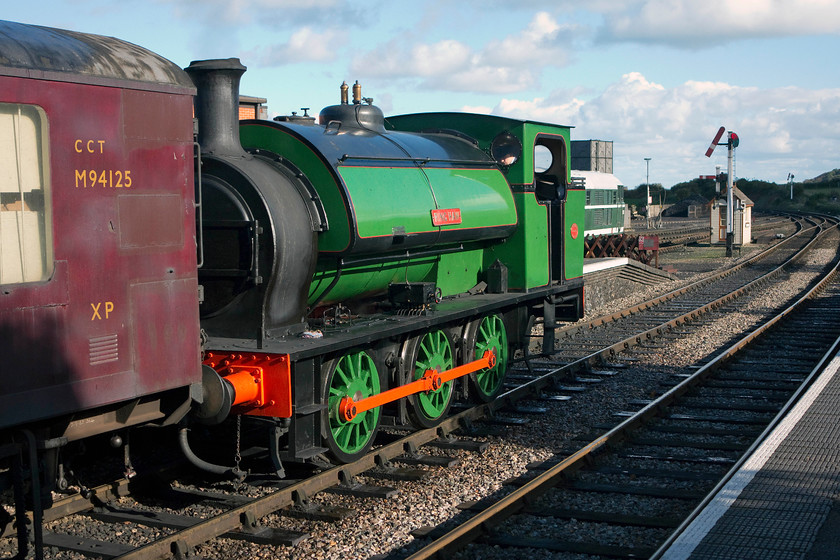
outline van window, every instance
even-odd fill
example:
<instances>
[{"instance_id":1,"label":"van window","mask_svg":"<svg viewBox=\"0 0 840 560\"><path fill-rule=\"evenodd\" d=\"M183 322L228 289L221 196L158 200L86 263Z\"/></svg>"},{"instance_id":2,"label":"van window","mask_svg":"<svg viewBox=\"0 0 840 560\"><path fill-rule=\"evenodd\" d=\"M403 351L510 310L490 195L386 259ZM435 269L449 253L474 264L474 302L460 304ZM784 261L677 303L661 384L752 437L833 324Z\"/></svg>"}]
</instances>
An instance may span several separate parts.
<instances>
[{"instance_id":1,"label":"van window","mask_svg":"<svg viewBox=\"0 0 840 560\"><path fill-rule=\"evenodd\" d=\"M42 108L30 105L0 103L0 284L8 284L43 281L51 276L53 269L51 211L49 191L47 118Z\"/></svg>"}]
</instances>

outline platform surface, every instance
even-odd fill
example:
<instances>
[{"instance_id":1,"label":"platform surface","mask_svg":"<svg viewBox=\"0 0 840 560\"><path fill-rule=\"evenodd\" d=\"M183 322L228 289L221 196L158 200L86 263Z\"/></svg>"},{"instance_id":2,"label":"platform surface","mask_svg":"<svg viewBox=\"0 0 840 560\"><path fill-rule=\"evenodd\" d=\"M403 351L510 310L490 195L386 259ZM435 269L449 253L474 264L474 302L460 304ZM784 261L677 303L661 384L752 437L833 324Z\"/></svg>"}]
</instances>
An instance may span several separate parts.
<instances>
[{"instance_id":1,"label":"platform surface","mask_svg":"<svg viewBox=\"0 0 840 560\"><path fill-rule=\"evenodd\" d=\"M754 560L840 558L840 374L840 356L838 354L773 430L756 449L735 475L664 554L661 558L669 560L698 559L709 560L729 559Z\"/></svg>"},{"instance_id":2,"label":"platform surface","mask_svg":"<svg viewBox=\"0 0 840 560\"><path fill-rule=\"evenodd\" d=\"M621 257L606 257L604 258L588 258L584 259L584 264L583 269L584 275L593 273L599 271L622 266L629 264L630 260L629 258Z\"/></svg>"}]
</instances>

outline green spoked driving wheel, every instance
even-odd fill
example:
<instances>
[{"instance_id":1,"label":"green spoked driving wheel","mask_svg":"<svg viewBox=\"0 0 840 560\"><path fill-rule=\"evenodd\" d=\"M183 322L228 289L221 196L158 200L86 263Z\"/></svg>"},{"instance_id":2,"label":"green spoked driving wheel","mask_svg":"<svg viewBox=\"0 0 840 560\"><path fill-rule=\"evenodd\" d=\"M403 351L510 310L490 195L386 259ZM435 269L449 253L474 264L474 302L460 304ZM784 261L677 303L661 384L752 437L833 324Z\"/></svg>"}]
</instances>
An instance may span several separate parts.
<instances>
[{"instance_id":1,"label":"green spoked driving wheel","mask_svg":"<svg viewBox=\"0 0 840 560\"><path fill-rule=\"evenodd\" d=\"M496 364L491 368L485 368L470 375L472 380L478 399L484 402L489 402L498 395L502 388L507 368L508 352L508 342L506 330L502 317L498 315L490 315L472 323L467 328L467 348L473 348L472 359L480 359L486 350L493 350L496 354Z\"/></svg>"},{"instance_id":2,"label":"green spoked driving wheel","mask_svg":"<svg viewBox=\"0 0 840 560\"><path fill-rule=\"evenodd\" d=\"M380 410L376 408L358 414L350 421L343 420L338 413L339 404L344 397L350 397L357 401L380 392L380 378L373 360L364 350L342 356L325 364L325 400L327 407L325 411L325 440L332 455L340 462L351 462L367 452L372 444L379 426Z\"/></svg>"},{"instance_id":3,"label":"green spoked driving wheel","mask_svg":"<svg viewBox=\"0 0 840 560\"><path fill-rule=\"evenodd\" d=\"M408 340L405 344L403 353L407 376L406 383L422 378L426 371L432 369L442 372L454 368L454 362L453 351L447 333L441 330L436 330ZM409 415L412 423L419 427L427 428L436 426L444 419L449 409L452 400L454 380L441 385L437 390L417 393L408 397L409 405Z\"/></svg>"}]
</instances>

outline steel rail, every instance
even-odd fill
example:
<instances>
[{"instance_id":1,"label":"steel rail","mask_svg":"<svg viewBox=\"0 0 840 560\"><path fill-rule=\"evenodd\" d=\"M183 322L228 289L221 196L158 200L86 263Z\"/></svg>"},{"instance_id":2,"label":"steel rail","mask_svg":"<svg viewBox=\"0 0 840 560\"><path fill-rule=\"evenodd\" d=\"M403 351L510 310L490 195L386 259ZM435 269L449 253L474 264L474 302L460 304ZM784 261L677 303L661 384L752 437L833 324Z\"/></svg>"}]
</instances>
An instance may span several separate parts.
<instances>
[{"instance_id":1,"label":"steel rail","mask_svg":"<svg viewBox=\"0 0 840 560\"><path fill-rule=\"evenodd\" d=\"M337 466L278 490L273 493L227 511L215 517L204 520L193 526L176 532L117 557L120 560L130 560L166 558L208 541L227 532L242 529L253 530L252 519L258 519L295 503L296 498L311 496L320 491L351 481L354 477L378 466L384 465L409 451L412 446L420 446L446 436L453 431L491 414L490 406L486 404L466 410L443 421L439 426L414 432L399 440L378 448L353 463Z\"/></svg>"},{"instance_id":2,"label":"steel rail","mask_svg":"<svg viewBox=\"0 0 840 560\"><path fill-rule=\"evenodd\" d=\"M50 506L43 511L43 521L47 523L59 520L70 515L77 514L92 509L95 503L104 503L130 495L130 479L122 478L108 483L85 489L80 493L59 498ZM9 523L4 533L4 528L0 525L0 538L5 538L9 536L13 523ZM31 512L27 512L27 524L31 524L33 521Z\"/></svg>"},{"instance_id":3,"label":"steel rail","mask_svg":"<svg viewBox=\"0 0 840 560\"><path fill-rule=\"evenodd\" d=\"M702 234L709 235L709 220L696 220L697 225L685 225L675 228L653 229L631 229L632 233L639 235L654 235L659 236L660 240L670 242L676 239L694 236L698 234ZM752 228L754 230L765 230L774 228L785 223L796 216L796 214L781 213L777 215L765 216L759 221L755 219Z\"/></svg>"},{"instance_id":4,"label":"steel rail","mask_svg":"<svg viewBox=\"0 0 840 560\"><path fill-rule=\"evenodd\" d=\"M551 468L536 477L461 525L409 556L407 560L419 560L438 557L444 557L466 544L475 540L484 533L520 511L537 497L549 489L558 486L570 473L583 467L589 457L605 446L619 442L635 429L646 424L678 399L697 386L760 336L794 312L837 275L840 263L838 255L832 268L821 280L794 303L732 345L694 373L633 415ZM800 388L785 406L784 413L797 400L804 390ZM736 471L739 463L725 476L727 481ZM713 495L726 482L721 482L709 496ZM840 344L839 338L832 347L835 352ZM769 428L760 436L761 440L770 432ZM778 413L775 423L780 420L782 413ZM831 352L823 356L822 364ZM813 371L807 382L814 377ZM704 503L712 498L707 496ZM700 507L693 514L699 513Z\"/></svg>"},{"instance_id":5,"label":"steel rail","mask_svg":"<svg viewBox=\"0 0 840 560\"><path fill-rule=\"evenodd\" d=\"M657 230L646 230L638 232L641 235L655 235L659 237L660 241L659 253L663 253L670 252L681 248L686 244L696 240L707 239L710 237L710 229L707 222L706 225L696 226L687 226L673 229ZM775 228L790 221L792 216L788 215L783 219L779 219L779 215L771 220L764 220L760 223L754 222L752 228L752 232L764 231Z\"/></svg>"},{"instance_id":6,"label":"steel rail","mask_svg":"<svg viewBox=\"0 0 840 560\"><path fill-rule=\"evenodd\" d=\"M582 324L576 324L558 329L558 336L565 335L569 336L580 331L590 330L603 324L609 323L668 301L700 288L718 281L739 271L743 268L749 266L775 252L798 237L818 227L817 225L807 228L798 223L799 230L793 235L778 243L759 252L733 267L701 279L682 287L622 310L615 313L601 316Z\"/></svg>"},{"instance_id":7,"label":"steel rail","mask_svg":"<svg viewBox=\"0 0 840 560\"><path fill-rule=\"evenodd\" d=\"M654 560L660 558L665 552L707 506L727 483L734 477L743 465L763 443L767 438L778 426L831 360L840 350L840 339L839 337L824 355L799 387L753 443L718 483L654 553L650 558ZM828 283L835 278L840 270L839 262L824 279L793 304L761 328L765 332L771 328L825 288ZM754 332L748 336L750 342L759 336Z\"/></svg>"}]
</instances>

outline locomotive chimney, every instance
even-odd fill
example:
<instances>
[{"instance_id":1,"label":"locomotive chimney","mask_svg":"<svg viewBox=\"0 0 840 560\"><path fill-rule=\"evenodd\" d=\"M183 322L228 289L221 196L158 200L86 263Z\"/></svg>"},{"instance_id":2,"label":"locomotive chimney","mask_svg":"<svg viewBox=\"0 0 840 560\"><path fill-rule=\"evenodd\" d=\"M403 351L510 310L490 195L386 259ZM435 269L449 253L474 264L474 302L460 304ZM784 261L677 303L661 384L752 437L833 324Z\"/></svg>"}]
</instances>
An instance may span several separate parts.
<instances>
[{"instance_id":1,"label":"locomotive chimney","mask_svg":"<svg viewBox=\"0 0 840 560\"><path fill-rule=\"evenodd\" d=\"M239 90L240 80L247 68L236 58L193 61L185 71L189 74L197 89L195 104L195 111L199 124L199 133L198 140L203 152L219 155L239 156L245 154L240 142L238 109L239 105Z\"/></svg>"}]
</instances>

